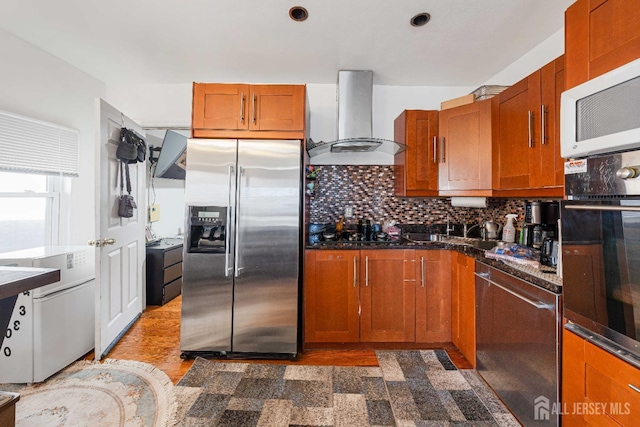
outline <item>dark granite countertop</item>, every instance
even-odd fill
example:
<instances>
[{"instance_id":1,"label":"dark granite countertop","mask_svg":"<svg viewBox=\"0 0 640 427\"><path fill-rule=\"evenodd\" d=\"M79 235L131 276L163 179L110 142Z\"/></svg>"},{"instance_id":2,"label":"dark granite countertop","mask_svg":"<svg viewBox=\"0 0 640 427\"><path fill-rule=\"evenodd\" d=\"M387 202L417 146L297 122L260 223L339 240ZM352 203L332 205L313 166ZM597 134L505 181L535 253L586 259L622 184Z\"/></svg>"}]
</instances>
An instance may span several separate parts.
<instances>
[{"instance_id":1,"label":"dark granite countertop","mask_svg":"<svg viewBox=\"0 0 640 427\"><path fill-rule=\"evenodd\" d=\"M20 293L29 290L47 285L60 280L60 270L56 269L46 268L16 267L0 267L0 300Z\"/></svg>"},{"instance_id":2,"label":"dark granite countertop","mask_svg":"<svg viewBox=\"0 0 640 427\"><path fill-rule=\"evenodd\" d=\"M556 275L555 270L549 267L538 268L489 258L485 257L485 250L464 243L442 242L424 242L416 243L403 240L396 242L322 242L312 245L307 245L305 249L324 250L363 250L384 249L408 249L431 250L443 249L454 250L474 258L479 261L524 280L551 292L558 293L562 293L562 279Z\"/></svg>"}]
</instances>

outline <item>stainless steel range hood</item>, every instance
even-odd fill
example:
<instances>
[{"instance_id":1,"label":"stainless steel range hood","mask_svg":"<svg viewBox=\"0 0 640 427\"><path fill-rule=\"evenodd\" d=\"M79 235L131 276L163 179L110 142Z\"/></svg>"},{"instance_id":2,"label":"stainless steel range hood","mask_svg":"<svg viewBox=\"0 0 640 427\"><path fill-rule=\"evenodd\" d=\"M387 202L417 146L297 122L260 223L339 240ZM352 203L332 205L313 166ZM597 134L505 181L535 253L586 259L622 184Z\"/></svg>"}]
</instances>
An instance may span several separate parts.
<instances>
[{"instance_id":1,"label":"stainless steel range hood","mask_svg":"<svg viewBox=\"0 0 640 427\"><path fill-rule=\"evenodd\" d=\"M329 142L316 142L309 140L307 144L307 151L311 157L329 152L338 153L353 153L374 151L383 148L392 155L405 150L406 146L398 142L372 137L372 116L373 72L366 70L340 70L338 74L338 140Z\"/></svg>"}]
</instances>

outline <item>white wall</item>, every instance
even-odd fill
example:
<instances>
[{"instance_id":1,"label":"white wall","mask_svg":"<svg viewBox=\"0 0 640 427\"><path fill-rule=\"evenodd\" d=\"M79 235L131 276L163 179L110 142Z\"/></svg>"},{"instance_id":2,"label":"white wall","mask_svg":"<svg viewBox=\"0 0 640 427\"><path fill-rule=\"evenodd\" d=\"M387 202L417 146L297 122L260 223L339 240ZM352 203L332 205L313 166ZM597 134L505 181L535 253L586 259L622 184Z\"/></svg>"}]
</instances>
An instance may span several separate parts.
<instances>
[{"instance_id":1,"label":"white wall","mask_svg":"<svg viewBox=\"0 0 640 427\"><path fill-rule=\"evenodd\" d=\"M463 87L425 87L387 86L374 85L373 92L373 137L390 140L394 140L394 120L404 109L425 109L440 110L440 102L467 94L475 88ZM311 113L310 136L315 141L335 141L338 135L337 124L337 110L336 85L332 84L315 85L310 83L307 87ZM342 153L338 154L326 153L311 158L311 163L316 165L327 164L382 164L386 165L394 163L393 154L379 150L373 152L365 153Z\"/></svg>"},{"instance_id":2,"label":"white wall","mask_svg":"<svg viewBox=\"0 0 640 427\"><path fill-rule=\"evenodd\" d=\"M3 55L0 71L0 109L73 128L79 130L81 164L80 177L71 179L70 203L62 208L61 217L67 219L60 227L60 244L83 244L94 236L94 163L85 159L95 159L94 125L94 103L96 97L102 97L145 127L186 128L190 127L192 83L159 85L109 86L51 55L3 30L0 30L0 51ZM374 136L393 140L393 122L403 109L439 109L440 102L469 93L476 87L420 87L374 86L373 110ZM563 28L490 79L485 84L511 85L562 54L564 50L564 28ZM311 84L307 86L311 111L310 134L314 141L333 141L337 135L337 122L336 85ZM179 181L155 179L156 203L161 204L161 220L153 225L154 231L161 236L176 235L184 226L183 183ZM390 154L373 152L364 154L345 154L340 157L323 158L319 156L313 159L313 163L372 164L393 164L393 158Z\"/></svg>"},{"instance_id":3,"label":"white wall","mask_svg":"<svg viewBox=\"0 0 640 427\"><path fill-rule=\"evenodd\" d=\"M192 87L188 84L123 86L111 85L107 88L107 99L144 127L162 127L175 128L190 127ZM405 109L439 109L441 102L467 93L476 88L464 87L417 87L379 86L375 85L373 96L373 116L374 136L381 138L393 140L393 121ZM310 107L310 137L315 141L334 141L337 136L337 105L335 84L308 84L307 89ZM154 179L155 201L160 205L160 220L151 225L154 232L159 236L172 236L184 229L184 185L182 181ZM393 164L393 156L383 152L334 155L327 159L325 155L312 158L315 164L329 163L336 164ZM162 133L148 130L148 134L161 138ZM151 193L149 203L153 202Z\"/></svg>"},{"instance_id":4,"label":"white wall","mask_svg":"<svg viewBox=\"0 0 640 427\"><path fill-rule=\"evenodd\" d=\"M152 231L157 237L173 237L181 234L184 230L185 202L185 180L154 178L149 177L147 181L148 183L148 205L155 204L159 206L160 212L160 220L149 224ZM161 147L165 132L164 130L147 130L147 144L156 147ZM189 131L177 131L182 134L188 137ZM156 158L159 153L154 153Z\"/></svg>"},{"instance_id":5,"label":"white wall","mask_svg":"<svg viewBox=\"0 0 640 427\"><path fill-rule=\"evenodd\" d=\"M71 178L70 204L62 207L61 218L65 218L60 227L60 244L85 244L90 239L94 238L95 217L94 212L95 165L93 160L95 155L94 145L95 123L94 106L96 97L104 97L106 92L105 84L51 55L5 31L0 29L0 51L2 55L0 70L0 109L79 130L79 144L81 163L78 178Z\"/></svg>"},{"instance_id":6,"label":"white wall","mask_svg":"<svg viewBox=\"0 0 640 427\"><path fill-rule=\"evenodd\" d=\"M189 127L191 118L192 83L164 85L108 86L107 93L109 101L121 108L123 112L144 126ZM375 85L373 92L373 133L375 137L393 140L393 121L405 109L440 109L440 102L468 94L477 87L423 87L381 86ZM337 136L337 104L335 84L307 84L307 90L310 107L310 137L315 141L334 141ZM562 54L564 50L564 29L561 29L539 45L484 83L506 85L513 84ZM154 231L160 236L174 235L184 227L184 212L175 207L183 205L184 193L180 181L155 179L156 200L161 206L161 220L153 224ZM353 154L322 155L312 158L313 164L393 164L393 155L382 152Z\"/></svg>"},{"instance_id":7,"label":"white wall","mask_svg":"<svg viewBox=\"0 0 640 427\"><path fill-rule=\"evenodd\" d=\"M138 123L145 127L190 128L191 124L192 83L184 84L145 84L129 86L115 85L109 85L107 89L107 96L110 102Z\"/></svg>"},{"instance_id":8,"label":"white wall","mask_svg":"<svg viewBox=\"0 0 640 427\"><path fill-rule=\"evenodd\" d=\"M108 99L144 127L162 126L171 127L189 127L191 119L191 106L192 88L191 84L166 85L108 86ZM442 101L457 97L468 93L475 88L467 87L417 87L383 86L374 85L373 94L373 133L375 137L393 140L393 121L405 109L439 109ZM334 141L337 137L337 104L335 84L306 84L310 107L310 138L315 141ZM313 159L316 164L341 162L341 164L393 164L393 156L386 154L379 156L375 153L367 153L368 158L363 158L365 154L343 154L339 157L333 156L327 160L320 157Z\"/></svg>"},{"instance_id":9,"label":"white wall","mask_svg":"<svg viewBox=\"0 0 640 427\"><path fill-rule=\"evenodd\" d=\"M512 85L553 60L560 56L564 53L564 27L563 27L533 49L515 61L499 73L484 83L490 85Z\"/></svg>"}]
</instances>

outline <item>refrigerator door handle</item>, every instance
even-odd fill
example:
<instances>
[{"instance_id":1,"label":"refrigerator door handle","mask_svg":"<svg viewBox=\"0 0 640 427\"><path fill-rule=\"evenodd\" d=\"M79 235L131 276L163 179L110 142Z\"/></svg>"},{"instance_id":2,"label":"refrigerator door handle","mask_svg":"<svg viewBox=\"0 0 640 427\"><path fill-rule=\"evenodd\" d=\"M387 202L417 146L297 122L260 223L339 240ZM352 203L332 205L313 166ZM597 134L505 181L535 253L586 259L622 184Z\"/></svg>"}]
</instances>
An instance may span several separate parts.
<instances>
[{"instance_id":1,"label":"refrigerator door handle","mask_svg":"<svg viewBox=\"0 0 640 427\"><path fill-rule=\"evenodd\" d=\"M234 263L235 277L239 277L240 273L243 268L239 266L240 240L240 230L239 223L241 214L240 209L242 203L241 199L242 177L245 172L245 168L241 166L238 166L238 171L236 179L237 191L237 196L236 200L238 208L235 217L234 227L235 227L234 233L235 235L235 250Z\"/></svg>"},{"instance_id":2,"label":"refrigerator door handle","mask_svg":"<svg viewBox=\"0 0 640 427\"><path fill-rule=\"evenodd\" d=\"M228 176L228 205L226 222L227 226L231 226L232 210L232 194L233 184L235 177L235 169L233 165L229 165ZM234 227L226 233L225 242L225 277L229 277L230 274L233 274L233 267L230 267L229 259L231 254L231 237L234 231Z\"/></svg>"}]
</instances>

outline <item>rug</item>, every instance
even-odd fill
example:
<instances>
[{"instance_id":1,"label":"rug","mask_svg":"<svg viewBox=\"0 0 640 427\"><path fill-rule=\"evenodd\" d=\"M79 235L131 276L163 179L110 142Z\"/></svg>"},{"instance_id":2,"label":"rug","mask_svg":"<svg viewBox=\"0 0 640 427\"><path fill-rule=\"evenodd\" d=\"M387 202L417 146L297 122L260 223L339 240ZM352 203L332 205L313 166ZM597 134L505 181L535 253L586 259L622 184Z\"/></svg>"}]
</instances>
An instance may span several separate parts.
<instances>
[{"instance_id":1,"label":"rug","mask_svg":"<svg viewBox=\"0 0 640 427\"><path fill-rule=\"evenodd\" d=\"M457 425L490 426L520 426L515 419L475 371L458 371L444 350L414 350L410 351L376 351L380 367L347 367L257 364L214 361L198 358L176 387L178 406L176 416L177 426L257 426L261 427L292 426L395 426L408 427Z\"/></svg>"},{"instance_id":2,"label":"rug","mask_svg":"<svg viewBox=\"0 0 640 427\"><path fill-rule=\"evenodd\" d=\"M165 373L148 364L140 362L107 359L102 363L91 361L78 361L61 371L42 383L31 385L1 385L2 390L20 392L20 399L16 406L16 426L83 426L107 426L111 427L126 426L155 427L175 425L174 415L177 405L173 384Z\"/></svg>"}]
</instances>

